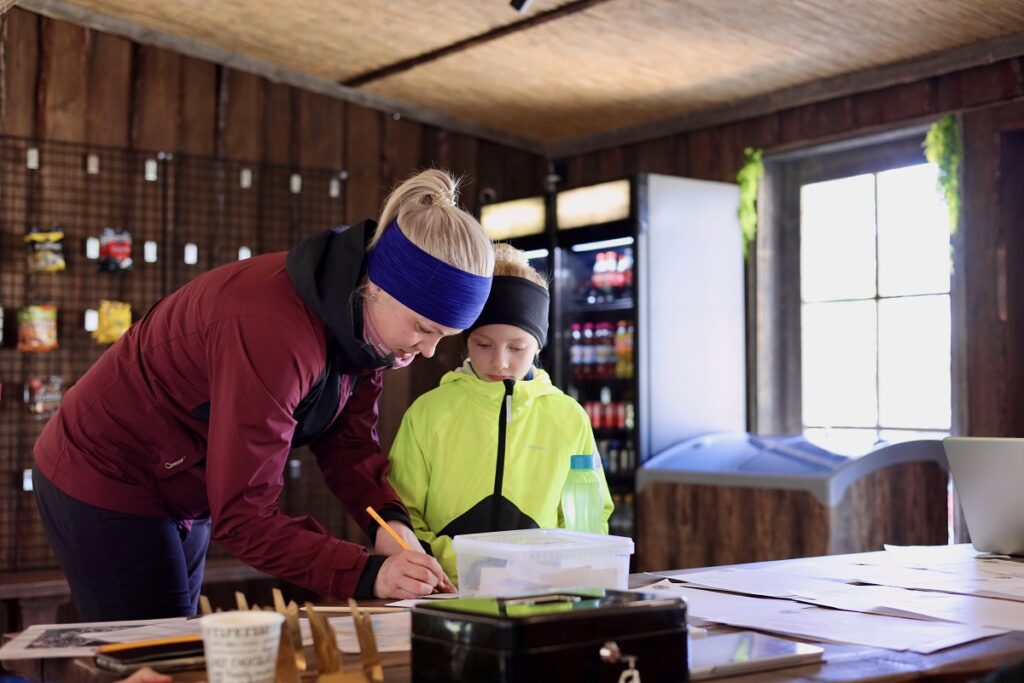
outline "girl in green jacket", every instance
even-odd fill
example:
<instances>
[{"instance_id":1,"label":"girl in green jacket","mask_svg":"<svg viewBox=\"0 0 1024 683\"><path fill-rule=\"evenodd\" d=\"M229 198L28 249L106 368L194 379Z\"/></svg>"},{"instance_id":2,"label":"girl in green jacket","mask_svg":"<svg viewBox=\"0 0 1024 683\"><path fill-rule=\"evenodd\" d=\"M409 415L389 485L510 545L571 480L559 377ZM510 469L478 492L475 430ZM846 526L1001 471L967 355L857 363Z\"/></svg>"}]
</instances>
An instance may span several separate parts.
<instances>
[{"instance_id":1,"label":"girl in green jacket","mask_svg":"<svg viewBox=\"0 0 1024 683\"><path fill-rule=\"evenodd\" d=\"M532 364L547 338L549 296L546 282L529 264L525 254L507 244L495 245L495 268L490 295L478 320L466 330L469 358L459 369L446 373L438 387L417 399L405 414L389 456L391 463L389 479L409 511L415 534L453 580L457 580L455 554L451 544L455 535L516 529L565 527L559 500L572 455L597 453L589 418L577 402L553 386L547 373ZM604 532L613 506L602 469L598 472L605 498Z\"/></svg>"}]
</instances>

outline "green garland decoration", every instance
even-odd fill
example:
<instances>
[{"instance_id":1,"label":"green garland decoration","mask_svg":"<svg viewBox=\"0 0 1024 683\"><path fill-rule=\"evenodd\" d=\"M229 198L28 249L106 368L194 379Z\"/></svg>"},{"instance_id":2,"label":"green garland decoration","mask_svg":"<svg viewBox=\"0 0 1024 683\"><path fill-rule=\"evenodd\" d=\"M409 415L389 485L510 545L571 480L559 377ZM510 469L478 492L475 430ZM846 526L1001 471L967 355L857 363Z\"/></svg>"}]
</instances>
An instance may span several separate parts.
<instances>
[{"instance_id":1,"label":"green garland decoration","mask_svg":"<svg viewBox=\"0 0 1024 683\"><path fill-rule=\"evenodd\" d=\"M949 212L950 232L955 232L958 224L961 200L959 186L959 170L963 153L958 123L955 115L947 115L932 125L927 132L923 146L926 159L938 165L938 188L945 198Z\"/></svg>"},{"instance_id":2,"label":"green garland decoration","mask_svg":"<svg viewBox=\"0 0 1024 683\"><path fill-rule=\"evenodd\" d=\"M738 214L743 240L744 259L748 258L751 244L756 240L757 228L757 200L760 181L763 175L764 169L761 149L748 147L744 149L745 160L737 175L740 199Z\"/></svg>"}]
</instances>

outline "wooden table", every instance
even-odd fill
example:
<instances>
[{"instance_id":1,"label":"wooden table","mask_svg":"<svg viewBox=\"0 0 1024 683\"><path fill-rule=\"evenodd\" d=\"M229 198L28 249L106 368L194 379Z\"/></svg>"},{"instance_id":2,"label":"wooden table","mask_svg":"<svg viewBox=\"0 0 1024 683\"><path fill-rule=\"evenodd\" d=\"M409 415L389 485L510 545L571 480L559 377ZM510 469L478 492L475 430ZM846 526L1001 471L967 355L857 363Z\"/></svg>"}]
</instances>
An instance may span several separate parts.
<instances>
[{"instance_id":1,"label":"wooden table","mask_svg":"<svg viewBox=\"0 0 1024 683\"><path fill-rule=\"evenodd\" d=\"M929 655L848 645L824 644L824 662L815 664L716 680L726 683L826 683L865 681L876 683L901 683L905 681L928 680L943 683L969 681L997 667L1015 662L1024 657L1024 632L1018 631L944 650ZM111 683L116 677L97 669L90 658L73 660L55 660L11 662L11 669L40 681L74 683ZM385 683L407 683L412 680L408 653L384 655ZM755 569L759 567L776 570L794 562L815 562L815 557L801 560L787 560L735 566ZM658 579L650 575L638 574L630 577L630 588L640 588ZM202 672L175 675L175 681L203 681L204 677ZM734 629L715 627L712 632L727 632ZM914 621L908 619L908 629L913 627ZM684 573L695 570L681 570L673 573ZM355 662L355 656L349 656L349 661Z\"/></svg>"}]
</instances>

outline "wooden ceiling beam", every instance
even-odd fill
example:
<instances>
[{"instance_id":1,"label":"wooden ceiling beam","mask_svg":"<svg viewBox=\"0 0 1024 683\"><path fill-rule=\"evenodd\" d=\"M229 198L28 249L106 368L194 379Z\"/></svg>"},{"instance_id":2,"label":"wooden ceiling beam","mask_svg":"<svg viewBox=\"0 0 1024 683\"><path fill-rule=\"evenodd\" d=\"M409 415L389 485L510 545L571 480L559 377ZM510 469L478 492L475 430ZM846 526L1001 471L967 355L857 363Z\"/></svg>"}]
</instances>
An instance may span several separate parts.
<instances>
[{"instance_id":1,"label":"wooden ceiling beam","mask_svg":"<svg viewBox=\"0 0 1024 683\"><path fill-rule=\"evenodd\" d=\"M604 3L611 0L576 0L563 5L537 14L452 43L359 75L340 81L341 85L354 88L410 70L417 67L498 39L539 26L548 22L566 17Z\"/></svg>"}]
</instances>

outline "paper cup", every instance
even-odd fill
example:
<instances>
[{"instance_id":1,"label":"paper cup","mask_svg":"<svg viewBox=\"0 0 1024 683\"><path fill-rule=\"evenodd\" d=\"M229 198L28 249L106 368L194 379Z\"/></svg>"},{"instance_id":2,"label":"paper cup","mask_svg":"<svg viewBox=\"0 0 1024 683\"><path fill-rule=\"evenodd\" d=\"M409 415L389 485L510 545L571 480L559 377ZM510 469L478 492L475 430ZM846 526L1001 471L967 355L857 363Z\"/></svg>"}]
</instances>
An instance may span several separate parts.
<instances>
[{"instance_id":1,"label":"paper cup","mask_svg":"<svg viewBox=\"0 0 1024 683\"><path fill-rule=\"evenodd\" d=\"M273 612L253 611L232 611L212 614L202 617L200 621L207 671L208 683L274 683L281 628L285 615Z\"/></svg>"}]
</instances>

